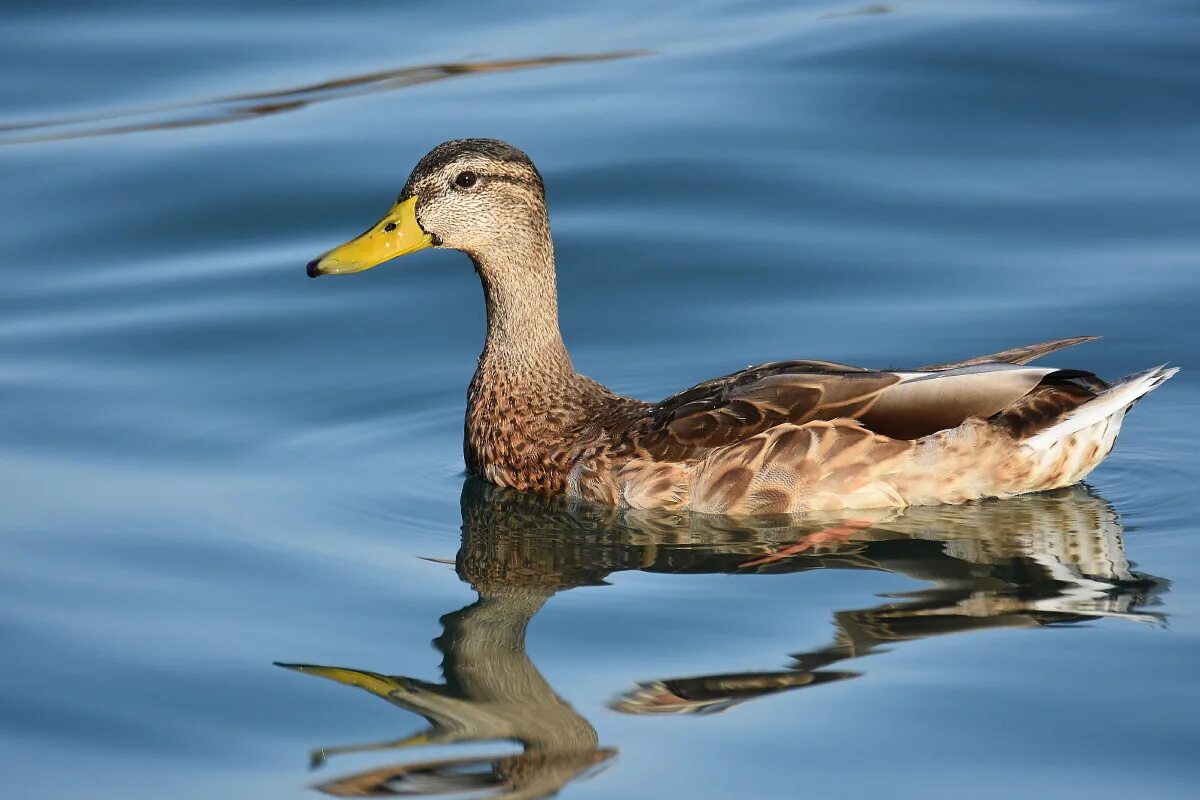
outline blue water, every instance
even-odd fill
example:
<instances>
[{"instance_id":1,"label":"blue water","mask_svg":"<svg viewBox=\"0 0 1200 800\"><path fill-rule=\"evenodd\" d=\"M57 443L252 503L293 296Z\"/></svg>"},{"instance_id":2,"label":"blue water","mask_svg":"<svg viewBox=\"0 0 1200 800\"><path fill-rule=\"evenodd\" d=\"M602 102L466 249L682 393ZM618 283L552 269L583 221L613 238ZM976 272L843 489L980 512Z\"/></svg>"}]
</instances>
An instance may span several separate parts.
<instances>
[{"instance_id":1,"label":"blue water","mask_svg":"<svg viewBox=\"0 0 1200 800\"><path fill-rule=\"evenodd\" d=\"M6 279L0 297L0 644L0 796L16 798L282 798L379 793L592 797L1195 798L1200 784L1200 584L1197 479L1200 324L1200 8L1170 1L548 3L10 2L0 35L0 229ZM348 279L307 280L304 262L378 218L426 149L456 136L502 137L528 151L546 177L559 258L564 332L578 368L622 392L652 399L753 362L801 356L878 366L936 363L1059 336L1105 335L1055 361L1114 377L1169 360L1185 370L1132 412L1115 453L1084 487L1048 496L899 515L841 540L798 527L617 514L493 491L465 479L460 458L463 397L484 332L479 288L465 256L433 251Z\"/></svg>"}]
</instances>

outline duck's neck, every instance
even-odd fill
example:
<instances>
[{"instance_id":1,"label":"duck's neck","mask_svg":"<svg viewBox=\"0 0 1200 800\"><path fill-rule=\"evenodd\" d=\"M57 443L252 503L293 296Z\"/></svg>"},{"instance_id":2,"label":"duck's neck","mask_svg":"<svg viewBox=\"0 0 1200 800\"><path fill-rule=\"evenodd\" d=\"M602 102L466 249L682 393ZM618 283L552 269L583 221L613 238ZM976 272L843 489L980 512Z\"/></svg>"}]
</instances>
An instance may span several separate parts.
<instances>
[{"instance_id":1,"label":"duck's neck","mask_svg":"<svg viewBox=\"0 0 1200 800\"><path fill-rule=\"evenodd\" d=\"M553 246L547 229L543 236L527 237L472 257L484 288L487 316L487 339L480 361L481 371L506 374L529 384L529 388L553 387L576 377L559 328L557 294Z\"/></svg>"},{"instance_id":2,"label":"duck's neck","mask_svg":"<svg viewBox=\"0 0 1200 800\"><path fill-rule=\"evenodd\" d=\"M559 330L553 250L547 235L495 248L492 254L472 254L484 286L487 309L487 340L468 394L464 449L468 469L499 485L552 492L562 491L574 456L572 431L587 413L587 398L595 386L574 371Z\"/></svg>"}]
</instances>

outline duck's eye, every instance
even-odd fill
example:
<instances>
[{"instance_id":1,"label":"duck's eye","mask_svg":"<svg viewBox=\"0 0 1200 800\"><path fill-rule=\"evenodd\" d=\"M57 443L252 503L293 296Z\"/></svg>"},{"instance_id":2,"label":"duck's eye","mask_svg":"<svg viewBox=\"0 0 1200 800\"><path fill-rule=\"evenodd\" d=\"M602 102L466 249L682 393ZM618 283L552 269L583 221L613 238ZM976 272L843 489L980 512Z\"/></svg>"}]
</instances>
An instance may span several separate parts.
<instances>
[{"instance_id":1,"label":"duck's eye","mask_svg":"<svg viewBox=\"0 0 1200 800\"><path fill-rule=\"evenodd\" d=\"M463 171L458 174L455 179L456 185L462 188L469 188L473 186L477 183L478 178L477 174L471 171Z\"/></svg>"},{"instance_id":2,"label":"duck's eye","mask_svg":"<svg viewBox=\"0 0 1200 800\"><path fill-rule=\"evenodd\" d=\"M397 224L394 222L390 222L385 225L383 229L385 232L389 232L393 231L397 228Z\"/></svg>"}]
</instances>

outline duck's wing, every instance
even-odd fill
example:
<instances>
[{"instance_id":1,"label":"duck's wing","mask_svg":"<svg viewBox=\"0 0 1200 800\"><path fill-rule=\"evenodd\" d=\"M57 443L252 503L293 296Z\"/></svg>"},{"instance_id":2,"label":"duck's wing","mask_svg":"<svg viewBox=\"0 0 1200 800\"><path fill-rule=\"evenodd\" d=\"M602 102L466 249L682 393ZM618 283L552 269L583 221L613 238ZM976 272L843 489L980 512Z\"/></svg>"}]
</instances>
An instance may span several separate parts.
<instances>
[{"instance_id":1,"label":"duck's wing","mask_svg":"<svg viewBox=\"0 0 1200 800\"><path fill-rule=\"evenodd\" d=\"M1013 411L1023 411L1021 427L1026 427L1037 420L1046 423L1094 396L1107 385L1094 374L1082 371L992 363L933 372L900 373L904 379L884 395L858 418L863 426L876 433L899 439L916 439L938 431L956 427L971 417L985 419Z\"/></svg>"},{"instance_id":2,"label":"duck's wing","mask_svg":"<svg viewBox=\"0 0 1200 800\"><path fill-rule=\"evenodd\" d=\"M1101 337L1095 336L1079 336L1043 342L1026 346L1014 348L991 354L961 361L920 367L917 371L941 371L993 363L1001 363L1019 365L1025 365L1037 359L1069 347L1096 340Z\"/></svg>"},{"instance_id":3,"label":"duck's wing","mask_svg":"<svg viewBox=\"0 0 1200 800\"><path fill-rule=\"evenodd\" d=\"M783 423L803 424L808 421L858 417L875 402L883 391L901 382L899 373L879 372L827 362L787 361L760 365L705 382L666 399L651 407L648 414L627 435L637 453L658 461L679 461L700 456L706 451L740 441Z\"/></svg>"},{"instance_id":4,"label":"duck's wing","mask_svg":"<svg viewBox=\"0 0 1200 800\"><path fill-rule=\"evenodd\" d=\"M814 362L775 362L706 382L656 404L628 433L629 442L639 454L656 461L680 461L704 456L708 451L740 442L781 424L802 425L812 422L852 419L869 432L891 438L910 440L959 425L969 417L990 418L1036 393L1041 401L1034 416L1043 417L1056 405L1073 406L1092 395L1091 387L1104 384L1089 373L1001 363L988 363L928 371L872 371L841 365L813 366ZM1049 392L1038 387L1045 385L1070 387Z\"/></svg>"}]
</instances>

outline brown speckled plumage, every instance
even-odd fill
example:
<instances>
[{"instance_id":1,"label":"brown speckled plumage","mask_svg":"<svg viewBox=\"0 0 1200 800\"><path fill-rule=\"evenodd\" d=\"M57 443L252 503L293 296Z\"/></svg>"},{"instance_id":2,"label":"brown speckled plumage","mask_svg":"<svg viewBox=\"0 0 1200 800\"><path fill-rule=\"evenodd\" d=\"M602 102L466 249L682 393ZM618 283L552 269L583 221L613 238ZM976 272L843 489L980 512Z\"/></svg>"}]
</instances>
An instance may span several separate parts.
<instances>
[{"instance_id":1,"label":"brown speckled plumage","mask_svg":"<svg viewBox=\"0 0 1200 800\"><path fill-rule=\"evenodd\" d=\"M500 486L571 495L610 505L743 515L952 503L1054 488L1079 481L1110 452L1127 407L1175 372L1161 367L1109 385L1090 373L1021 366L1092 337L1057 340L963 361L904 371L877 371L820 361L789 361L760 365L705 382L656 404L622 397L575 372L559 331L554 255L541 176L523 152L496 140L456 140L438 146L417 165L400 198L416 197L415 219L437 245L469 254L483 283L487 313L487 341L468 392L463 449L468 470ZM467 171L478 178L468 188L455 182Z\"/></svg>"}]
</instances>

